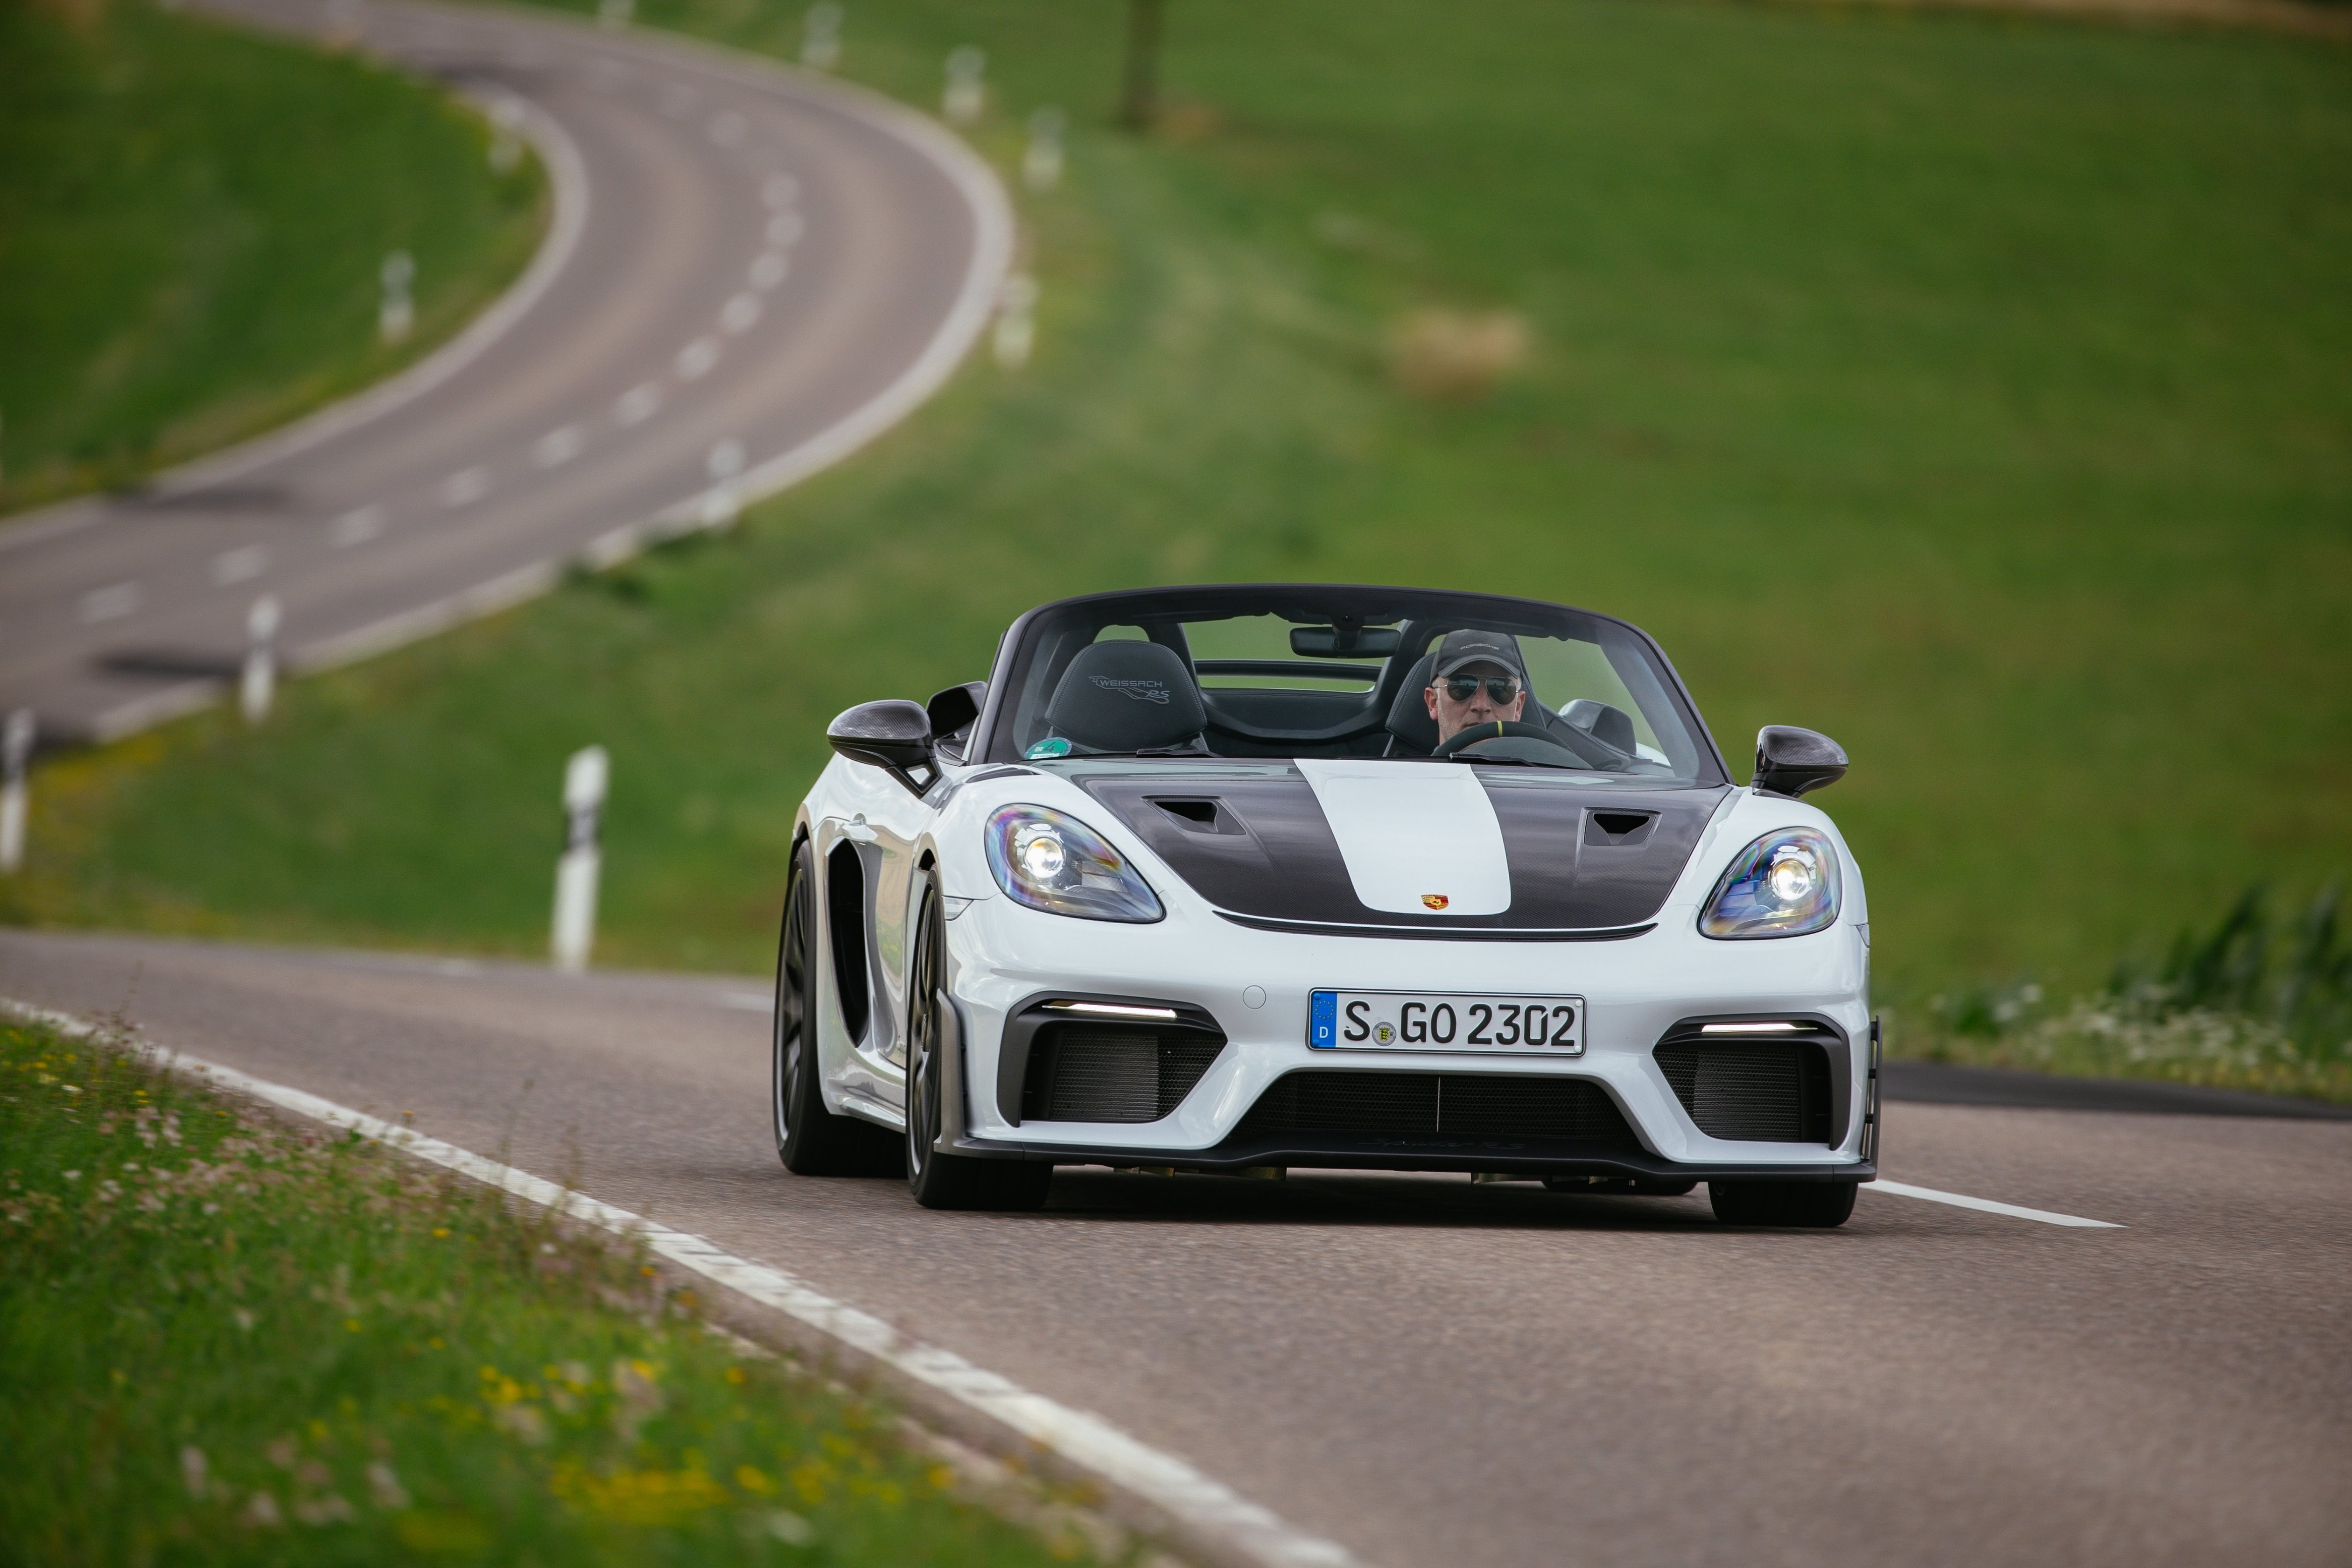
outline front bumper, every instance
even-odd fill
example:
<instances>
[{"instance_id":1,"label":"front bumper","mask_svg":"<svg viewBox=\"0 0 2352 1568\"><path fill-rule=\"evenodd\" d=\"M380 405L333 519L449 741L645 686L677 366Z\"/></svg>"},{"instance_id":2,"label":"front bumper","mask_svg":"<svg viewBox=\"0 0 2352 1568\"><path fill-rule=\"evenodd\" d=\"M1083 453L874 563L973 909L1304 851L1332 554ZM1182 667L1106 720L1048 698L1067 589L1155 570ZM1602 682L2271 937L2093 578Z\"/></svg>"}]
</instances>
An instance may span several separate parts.
<instances>
[{"instance_id":1,"label":"front bumper","mask_svg":"<svg viewBox=\"0 0 2352 1568\"><path fill-rule=\"evenodd\" d=\"M1266 1166L1673 1179L1871 1180L1875 1152L1865 1148L1870 1058L1866 952L1860 932L1846 924L1804 938L1726 943L1697 935L1695 910L1669 904L1648 931L1613 942L1487 944L1254 931L1182 907L1150 927L1071 921L983 897L948 927L961 1052L944 1150L972 1156L1224 1171ZM1001 1091L999 1055L1008 1017L1041 993L1064 988L1074 994L1150 998L1204 1010L1225 1034L1227 1047L1179 1107L1154 1122L1115 1124L1023 1120L1017 1100ZM1243 1120L1273 1083L1289 1072L1333 1068L1422 1074L1540 1076L1585 1079L1608 1094L1640 1147L1484 1134L1386 1135L1249 1129ZM1694 1123L1652 1052L1677 1020L1784 1012L1832 1021L1843 1036L1839 1113L1827 1139L1811 1143L1714 1139ZM1549 993L1585 997L1587 1049L1578 1058L1311 1049L1307 1044L1308 994L1316 988Z\"/></svg>"}]
</instances>

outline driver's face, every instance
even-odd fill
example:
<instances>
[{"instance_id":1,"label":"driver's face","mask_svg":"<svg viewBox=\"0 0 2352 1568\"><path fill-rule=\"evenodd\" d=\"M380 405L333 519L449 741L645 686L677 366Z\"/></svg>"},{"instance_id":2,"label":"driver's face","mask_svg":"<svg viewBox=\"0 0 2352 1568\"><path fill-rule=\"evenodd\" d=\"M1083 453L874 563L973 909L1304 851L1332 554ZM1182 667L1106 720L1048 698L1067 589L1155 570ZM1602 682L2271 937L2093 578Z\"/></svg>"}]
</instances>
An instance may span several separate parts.
<instances>
[{"instance_id":1,"label":"driver's face","mask_svg":"<svg viewBox=\"0 0 2352 1568\"><path fill-rule=\"evenodd\" d=\"M1528 696L1523 687L1507 704L1496 705L1486 686L1490 678L1513 678L1516 673L1497 665L1479 662L1455 672L1460 678L1476 677L1478 685L1467 700L1455 701L1445 680L1433 681L1423 692L1428 712L1437 725L1441 744L1463 730L1482 724L1519 721Z\"/></svg>"}]
</instances>

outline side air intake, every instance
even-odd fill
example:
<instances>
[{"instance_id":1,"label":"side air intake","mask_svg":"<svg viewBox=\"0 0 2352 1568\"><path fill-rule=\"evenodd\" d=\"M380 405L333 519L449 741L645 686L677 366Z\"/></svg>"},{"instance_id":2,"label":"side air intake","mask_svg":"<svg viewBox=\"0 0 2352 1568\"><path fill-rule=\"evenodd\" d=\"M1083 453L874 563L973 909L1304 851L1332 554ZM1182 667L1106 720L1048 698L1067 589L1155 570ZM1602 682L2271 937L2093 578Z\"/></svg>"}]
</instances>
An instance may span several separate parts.
<instances>
[{"instance_id":1,"label":"side air intake","mask_svg":"<svg viewBox=\"0 0 2352 1568\"><path fill-rule=\"evenodd\" d=\"M1835 1089L1832 1051L1843 1051L1844 1042L1832 1027L1811 1020L1739 1021L1680 1023L1654 1049L1654 1055L1666 1080L1693 1122L1708 1136L1727 1141L1826 1143L1832 1142Z\"/></svg>"},{"instance_id":2,"label":"side air intake","mask_svg":"<svg viewBox=\"0 0 2352 1568\"><path fill-rule=\"evenodd\" d=\"M1222 1035L1188 1027L1159 1028L1089 1022L1049 1022L1037 1029L1031 1047L1023 1100L1023 1121L1140 1123L1155 1121L1173 1112L1212 1067L1225 1043Z\"/></svg>"}]
</instances>

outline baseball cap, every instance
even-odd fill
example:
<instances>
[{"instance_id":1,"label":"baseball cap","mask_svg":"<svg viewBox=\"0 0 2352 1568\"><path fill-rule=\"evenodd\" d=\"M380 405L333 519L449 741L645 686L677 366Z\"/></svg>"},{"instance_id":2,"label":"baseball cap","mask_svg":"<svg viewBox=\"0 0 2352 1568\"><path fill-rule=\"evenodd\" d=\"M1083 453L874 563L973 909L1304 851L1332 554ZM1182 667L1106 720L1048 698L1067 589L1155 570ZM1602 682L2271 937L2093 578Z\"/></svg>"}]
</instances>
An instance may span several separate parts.
<instances>
[{"instance_id":1,"label":"baseball cap","mask_svg":"<svg viewBox=\"0 0 2352 1568\"><path fill-rule=\"evenodd\" d=\"M1496 665L1517 675L1524 687L1527 683L1526 669L1515 639L1505 634L1467 628L1448 634L1442 641L1432 665L1432 680L1443 679L1471 665L1483 663Z\"/></svg>"}]
</instances>

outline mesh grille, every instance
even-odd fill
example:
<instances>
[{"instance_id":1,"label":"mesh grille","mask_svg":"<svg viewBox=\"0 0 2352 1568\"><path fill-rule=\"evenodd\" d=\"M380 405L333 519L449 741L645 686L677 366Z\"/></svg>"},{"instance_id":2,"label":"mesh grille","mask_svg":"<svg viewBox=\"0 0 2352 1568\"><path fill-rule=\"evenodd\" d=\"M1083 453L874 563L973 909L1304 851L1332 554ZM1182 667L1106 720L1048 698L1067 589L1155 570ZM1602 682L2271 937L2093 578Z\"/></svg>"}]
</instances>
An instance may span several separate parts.
<instances>
[{"instance_id":1,"label":"mesh grille","mask_svg":"<svg viewBox=\"0 0 2352 1568\"><path fill-rule=\"evenodd\" d=\"M1631 1129L1609 1095L1590 1080L1552 1077L1339 1071L1289 1073L1268 1088L1236 1130L1244 1133L1314 1132L1372 1136L1449 1133L1552 1139L1626 1148L1639 1147Z\"/></svg>"},{"instance_id":2,"label":"mesh grille","mask_svg":"<svg viewBox=\"0 0 2352 1568\"><path fill-rule=\"evenodd\" d=\"M1221 1037L1193 1030L1171 1030L1055 1024L1043 1027L1033 1048L1024 1097L1024 1119L1117 1123L1150 1122L1171 1113L1207 1072L1224 1045Z\"/></svg>"},{"instance_id":3,"label":"mesh grille","mask_svg":"<svg viewBox=\"0 0 2352 1568\"><path fill-rule=\"evenodd\" d=\"M1759 1042L1721 1046L1688 1042L1660 1045L1654 1054L1662 1071L1693 1121L1707 1135L1724 1140L1769 1142L1824 1142L1828 1117L1826 1077L1821 1047L1808 1043Z\"/></svg>"}]
</instances>

